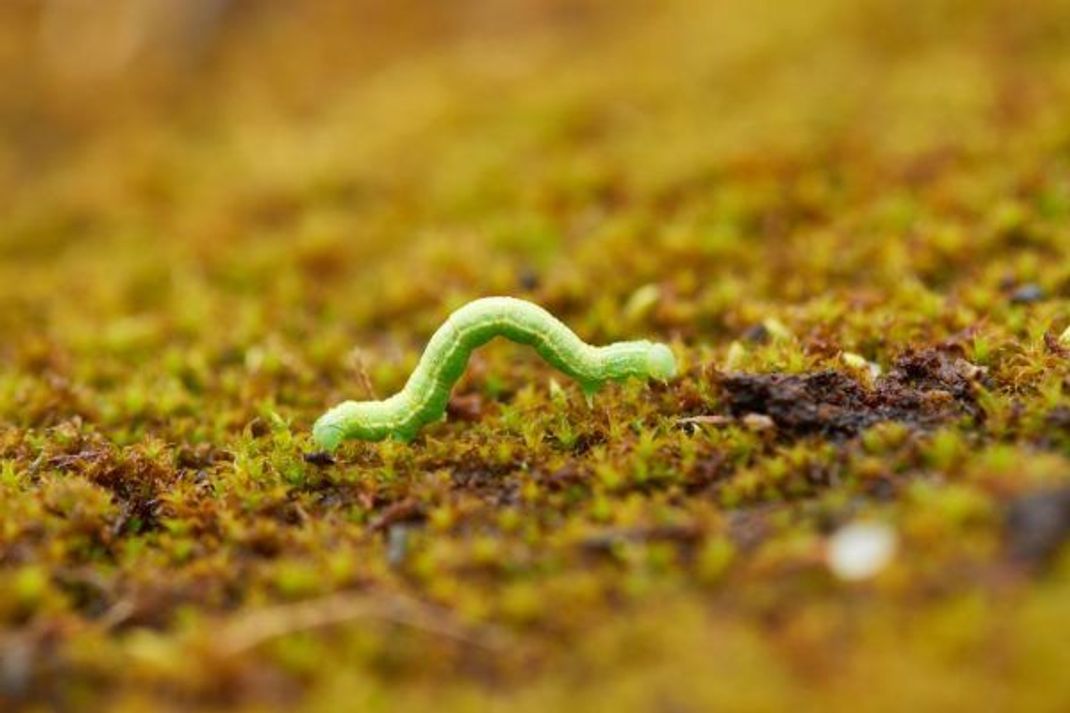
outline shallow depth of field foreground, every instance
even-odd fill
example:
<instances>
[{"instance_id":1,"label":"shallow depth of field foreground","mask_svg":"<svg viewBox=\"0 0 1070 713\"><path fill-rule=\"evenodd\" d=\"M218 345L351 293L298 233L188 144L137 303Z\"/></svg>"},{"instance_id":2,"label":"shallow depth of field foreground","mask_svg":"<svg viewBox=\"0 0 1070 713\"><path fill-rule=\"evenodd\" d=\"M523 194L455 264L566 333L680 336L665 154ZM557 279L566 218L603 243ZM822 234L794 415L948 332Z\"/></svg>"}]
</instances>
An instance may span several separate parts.
<instances>
[{"instance_id":1,"label":"shallow depth of field foreground","mask_svg":"<svg viewBox=\"0 0 1070 713\"><path fill-rule=\"evenodd\" d=\"M788 0L778 3L594 0L251 2L247 0L24 0L0 3L0 709L7 711L420 711L584 712L1070 710L1070 37L1070 4L1062 0ZM542 305L592 345L645 338L670 345L679 369L674 379L611 383L588 402L581 388L526 347L499 340L477 351L449 400L447 420L426 426L410 443L347 441L329 455L311 440L312 423L337 402L386 398L403 386L429 337L454 309L485 295L510 295Z\"/></svg>"}]
</instances>

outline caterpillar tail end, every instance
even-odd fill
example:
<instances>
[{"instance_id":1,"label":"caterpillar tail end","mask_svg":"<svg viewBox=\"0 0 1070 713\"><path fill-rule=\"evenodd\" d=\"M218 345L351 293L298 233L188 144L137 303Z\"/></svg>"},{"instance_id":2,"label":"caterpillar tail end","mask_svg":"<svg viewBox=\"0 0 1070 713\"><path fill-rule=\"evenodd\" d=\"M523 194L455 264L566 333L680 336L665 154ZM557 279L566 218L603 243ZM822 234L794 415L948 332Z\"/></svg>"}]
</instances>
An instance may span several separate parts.
<instances>
[{"instance_id":1,"label":"caterpillar tail end","mask_svg":"<svg viewBox=\"0 0 1070 713\"><path fill-rule=\"evenodd\" d=\"M666 381L676 376L677 372L677 367L675 358L673 353L667 345L660 343L655 343L651 345L647 358L649 373L651 377L662 381Z\"/></svg>"}]
</instances>

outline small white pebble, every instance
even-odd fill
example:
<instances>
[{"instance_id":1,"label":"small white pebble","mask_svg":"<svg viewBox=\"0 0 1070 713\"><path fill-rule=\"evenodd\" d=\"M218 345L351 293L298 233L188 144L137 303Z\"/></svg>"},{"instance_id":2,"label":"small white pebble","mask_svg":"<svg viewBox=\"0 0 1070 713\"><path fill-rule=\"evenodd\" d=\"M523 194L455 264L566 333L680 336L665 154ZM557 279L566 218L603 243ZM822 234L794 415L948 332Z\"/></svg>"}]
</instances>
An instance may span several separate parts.
<instances>
[{"instance_id":1,"label":"small white pebble","mask_svg":"<svg viewBox=\"0 0 1070 713\"><path fill-rule=\"evenodd\" d=\"M871 522L860 522L847 525L836 532L829 540L826 554L827 564L834 575L843 580L854 581L870 578L880 571L893 559L897 545L897 536L895 531L887 525Z\"/></svg>"}]
</instances>

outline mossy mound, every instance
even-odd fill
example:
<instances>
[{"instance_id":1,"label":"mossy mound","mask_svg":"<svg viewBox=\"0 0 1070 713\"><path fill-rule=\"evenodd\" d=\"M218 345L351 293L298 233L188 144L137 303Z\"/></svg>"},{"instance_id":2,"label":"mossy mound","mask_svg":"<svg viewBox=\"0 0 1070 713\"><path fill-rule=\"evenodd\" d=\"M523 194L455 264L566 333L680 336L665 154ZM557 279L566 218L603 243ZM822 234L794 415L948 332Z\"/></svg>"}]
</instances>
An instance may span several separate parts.
<instances>
[{"instance_id":1,"label":"mossy mound","mask_svg":"<svg viewBox=\"0 0 1070 713\"><path fill-rule=\"evenodd\" d=\"M1070 152L1070 47L1066 3L830 1L693 3L572 2L363 4L318 0L287 11L233 2L218 14L158 18L125 35L122 11L103 12L86 32L143 39L83 57L64 2L42 15L23 2L0 8L0 124L10 137L0 156L0 708L72 710L647 710L1070 709L1070 548ZM427 338L453 307L487 294L510 294L543 304L591 343L648 337L672 344L682 372L667 384L613 384L588 404L579 389L520 347L496 343L477 353L451 401L448 422L427 428L413 443L347 443L333 458L313 452L309 426L338 400L390 394L403 384ZM864 578L839 570L831 544L857 522L881 527L892 547Z\"/></svg>"}]
</instances>

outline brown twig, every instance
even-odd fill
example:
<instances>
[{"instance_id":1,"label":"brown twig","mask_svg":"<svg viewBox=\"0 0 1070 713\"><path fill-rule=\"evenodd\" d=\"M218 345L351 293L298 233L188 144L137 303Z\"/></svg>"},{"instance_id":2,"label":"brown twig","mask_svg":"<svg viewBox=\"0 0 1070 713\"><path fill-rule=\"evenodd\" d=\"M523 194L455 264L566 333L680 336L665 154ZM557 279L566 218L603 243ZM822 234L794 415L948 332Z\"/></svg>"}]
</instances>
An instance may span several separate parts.
<instances>
[{"instance_id":1,"label":"brown twig","mask_svg":"<svg viewBox=\"0 0 1070 713\"><path fill-rule=\"evenodd\" d=\"M398 594L383 596L343 592L301 602L267 607L241 616L223 627L216 641L217 650L224 655L235 655L254 648L270 640L294 633L324 628L361 619L385 621L491 651L501 651L509 645L509 635L496 627L482 626L477 628L463 625L448 610Z\"/></svg>"}]
</instances>

